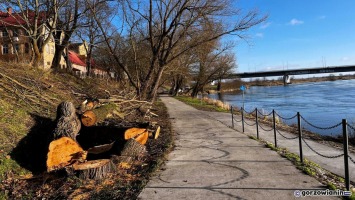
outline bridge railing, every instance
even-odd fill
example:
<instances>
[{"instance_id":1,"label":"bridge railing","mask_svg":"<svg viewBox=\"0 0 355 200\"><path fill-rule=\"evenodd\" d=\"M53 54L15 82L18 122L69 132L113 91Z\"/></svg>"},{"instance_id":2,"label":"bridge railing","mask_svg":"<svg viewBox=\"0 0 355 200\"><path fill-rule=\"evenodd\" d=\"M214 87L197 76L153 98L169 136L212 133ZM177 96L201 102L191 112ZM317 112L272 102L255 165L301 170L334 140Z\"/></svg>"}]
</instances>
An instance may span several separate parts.
<instances>
[{"instance_id":1,"label":"bridge railing","mask_svg":"<svg viewBox=\"0 0 355 200\"><path fill-rule=\"evenodd\" d=\"M311 123L307 120L298 112L294 115L289 117L285 117L280 115L274 110L271 112L266 114L262 112L256 108L249 112L242 107L240 109L236 109L231 106L232 128L234 128L236 123L241 123L242 131L245 132L245 126L255 126L257 139L260 139L259 132L259 128L266 132L273 132L274 143L275 147L278 147L277 141L277 135L278 135L287 140L293 140L298 139L300 161L301 159L302 165L304 161L303 154L303 143L312 151L319 156L324 158L331 159L342 157L344 158L344 163L345 185L348 192L350 189L349 164L349 160L355 164L355 159L348 155L348 141L348 128L352 130L355 134L355 127L348 123L346 119L342 119L342 121L338 123L328 127L322 127L315 125ZM343 152L337 155L326 155L318 151L307 141L303 135L302 122L316 129L325 130L329 130L334 129L340 127L342 128ZM279 123L279 119L286 120L293 120L297 119L297 133L293 136L287 136L280 131L282 129L277 127ZM267 127L266 123L263 124L258 122L262 118L272 118L272 120L268 122L271 127ZM239 113L241 115L241 119L239 121L235 115Z\"/></svg>"}]
</instances>

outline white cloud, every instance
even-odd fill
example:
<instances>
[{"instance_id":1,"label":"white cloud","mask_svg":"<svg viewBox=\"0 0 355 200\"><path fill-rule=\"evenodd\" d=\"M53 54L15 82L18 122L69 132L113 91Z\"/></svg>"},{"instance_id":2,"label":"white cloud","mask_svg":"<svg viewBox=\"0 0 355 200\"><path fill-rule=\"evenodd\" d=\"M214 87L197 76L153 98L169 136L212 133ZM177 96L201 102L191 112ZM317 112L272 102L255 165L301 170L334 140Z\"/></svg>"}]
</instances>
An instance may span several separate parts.
<instances>
[{"instance_id":1,"label":"white cloud","mask_svg":"<svg viewBox=\"0 0 355 200\"><path fill-rule=\"evenodd\" d=\"M271 24L271 22L266 22L268 23L264 23L264 24L260 26L260 29L264 29L268 28Z\"/></svg>"},{"instance_id":2,"label":"white cloud","mask_svg":"<svg viewBox=\"0 0 355 200\"><path fill-rule=\"evenodd\" d=\"M256 33L256 35L254 36L261 38L265 37L264 36L264 34L262 33Z\"/></svg>"},{"instance_id":3,"label":"white cloud","mask_svg":"<svg viewBox=\"0 0 355 200\"><path fill-rule=\"evenodd\" d=\"M293 19L288 23L291 25L300 25L304 23L305 22L300 20L293 18L295 19Z\"/></svg>"}]
</instances>

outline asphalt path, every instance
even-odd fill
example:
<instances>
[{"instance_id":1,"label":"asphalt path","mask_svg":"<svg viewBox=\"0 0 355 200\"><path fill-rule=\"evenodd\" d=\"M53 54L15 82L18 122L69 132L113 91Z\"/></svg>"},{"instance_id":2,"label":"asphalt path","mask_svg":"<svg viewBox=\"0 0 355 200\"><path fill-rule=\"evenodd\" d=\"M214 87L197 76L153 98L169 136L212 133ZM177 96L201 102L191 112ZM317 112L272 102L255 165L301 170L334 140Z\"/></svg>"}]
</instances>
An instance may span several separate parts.
<instances>
[{"instance_id":1,"label":"asphalt path","mask_svg":"<svg viewBox=\"0 0 355 200\"><path fill-rule=\"evenodd\" d=\"M320 189L325 191L326 187L313 178L301 172L289 161L263 145L257 141L250 139L247 135L255 134L253 127L246 127L244 134L241 130L241 123L235 123L234 129L230 128L232 123L230 114L224 113L200 111L171 97L161 97L162 102L167 106L169 114L176 137L175 142L175 149L170 154L166 163L148 183L139 196L138 199L232 199L299 199L298 194L310 190ZM297 154L298 140L283 140L279 136L278 145L287 147L292 152L295 148ZM333 199L337 197L312 196L306 199ZM260 131L260 136L268 140L269 135L273 139L273 134ZM339 171L341 174L341 159L333 162L338 162ZM308 151L304 150L304 154L308 159ZM329 151L327 147L324 153L334 153ZM282 133L286 136L293 137L288 133ZM310 154L309 159L314 157ZM310 145L314 145L310 140Z\"/></svg>"}]
</instances>

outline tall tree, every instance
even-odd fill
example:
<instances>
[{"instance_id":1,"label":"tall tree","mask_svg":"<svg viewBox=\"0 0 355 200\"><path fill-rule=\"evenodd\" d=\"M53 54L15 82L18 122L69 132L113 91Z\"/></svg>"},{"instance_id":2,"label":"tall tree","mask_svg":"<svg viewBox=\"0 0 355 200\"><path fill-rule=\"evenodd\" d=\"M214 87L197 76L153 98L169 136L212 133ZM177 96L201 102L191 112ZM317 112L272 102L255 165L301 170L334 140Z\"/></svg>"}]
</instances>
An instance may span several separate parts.
<instances>
[{"instance_id":1,"label":"tall tree","mask_svg":"<svg viewBox=\"0 0 355 200\"><path fill-rule=\"evenodd\" d=\"M137 19L142 25L136 27L149 44L150 60L148 70L144 80L142 82L141 97L153 100L155 99L160 81L164 71L168 65L170 63L188 51L204 44L215 40L227 34L234 34L240 37L245 37L241 34L248 29L266 20L265 16L259 17L259 13L255 10L244 13L239 9L234 9L230 1L226 0L166 0L156 1L150 0L148 4L136 4L128 3L129 10ZM141 28L149 27L147 31Z\"/></svg>"},{"instance_id":2,"label":"tall tree","mask_svg":"<svg viewBox=\"0 0 355 200\"><path fill-rule=\"evenodd\" d=\"M229 34L233 34L240 38L244 38L243 33L250 28L266 20L267 16L260 16L259 12L255 10L244 12L240 9L233 6L232 1L226 0L161 0L159 1L151 0L144 2L136 1L122 0L122 8L126 24L122 24L123 30L121 33L121 38L129 41L134 41L134 43L125 43L137 53L138 47L144 50L144 55L148 60L144 68L139 68L139 73L135 70L133 74L131 69L137 66L129 66L137 63L125 63L122 55L117 55L116 46L114 47L109 35L104 32L104 28L100 26L100 20L98 16L94 15L95 19L103 32L103 36L107 45L117 64L126 74L131 84L137 88L137 93L140 98L154 101L163 75L169 64L187 52L206 43L210 42ZM139 81L134 79L139 74Z\"/></svg>"}]
</instances>

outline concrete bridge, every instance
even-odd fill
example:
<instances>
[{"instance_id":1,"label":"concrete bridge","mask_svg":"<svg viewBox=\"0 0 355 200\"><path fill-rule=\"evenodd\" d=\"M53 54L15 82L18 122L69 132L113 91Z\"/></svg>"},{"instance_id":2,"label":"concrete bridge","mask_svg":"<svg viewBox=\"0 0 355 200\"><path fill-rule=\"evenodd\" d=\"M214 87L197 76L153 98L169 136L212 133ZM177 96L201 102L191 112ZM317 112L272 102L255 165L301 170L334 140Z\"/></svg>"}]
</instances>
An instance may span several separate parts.
<instances>
[{"instance_id":1,"label":"concrete bridge","mask_svg":"<svg viewBox=\"0 0 355 200\"><path fill-rule=\"evenodd\" d=\"M355 73L355 65L350 65L352 66L334 66L317 68L313 68L293 69L284 70L268 71L254 72L236 73L231 75L230 78L250 78L259 77L278 76L283 76L284 84L289 84L290 82L290 76L295 75L319 74L324 73L333 73L350 72L354 71Z\"/></svg>"}]
</instances>

